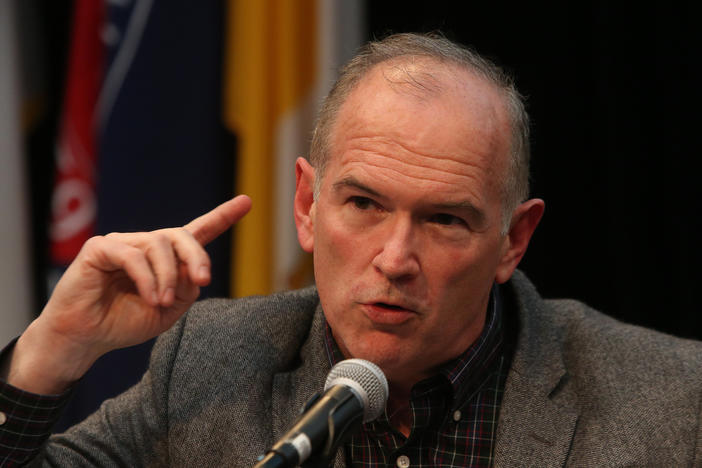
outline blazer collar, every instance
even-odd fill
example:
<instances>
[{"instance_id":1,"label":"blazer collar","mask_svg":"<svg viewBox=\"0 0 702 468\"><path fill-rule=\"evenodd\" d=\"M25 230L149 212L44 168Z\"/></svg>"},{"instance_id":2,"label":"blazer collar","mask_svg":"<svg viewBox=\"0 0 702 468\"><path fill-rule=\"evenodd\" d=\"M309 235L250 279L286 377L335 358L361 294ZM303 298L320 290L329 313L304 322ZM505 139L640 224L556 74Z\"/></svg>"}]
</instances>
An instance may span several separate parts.
<instances>
[{"instance_id":1,"label":"blazer collar","mask_svg":"<svg viewBox=\"0 0 702 468\"><path fill-rule=\"evenodd\" d=\"M297 367L291 371L276 374L273 379L272 400L272 418L273 440L277 441L282 437L299 415L302 409L309 399L317 392L323 391L325 380L330 370L330 366L324 345L324 327L323 312L319 304L315 311L309 336L300 350L301 361ZM345 462L344 451L342 447L337 453L333 466L335 468L345 468Z\"/></svg>"},{"instance_id":2,"label":"blazer collar","mask_svg":"<svg viewBox=\"0 0 702 468\"><path fill-rule=\"evenodd\" d=\"M574 433L577 419L577 396L563 360L561 345L564 339L564 329L524 275L517 270L510 282L514 303L518 312L519 328L515 353L507 379L501 407L495 446L495 466L564 466Z\"/></svg>"}]
</instances>

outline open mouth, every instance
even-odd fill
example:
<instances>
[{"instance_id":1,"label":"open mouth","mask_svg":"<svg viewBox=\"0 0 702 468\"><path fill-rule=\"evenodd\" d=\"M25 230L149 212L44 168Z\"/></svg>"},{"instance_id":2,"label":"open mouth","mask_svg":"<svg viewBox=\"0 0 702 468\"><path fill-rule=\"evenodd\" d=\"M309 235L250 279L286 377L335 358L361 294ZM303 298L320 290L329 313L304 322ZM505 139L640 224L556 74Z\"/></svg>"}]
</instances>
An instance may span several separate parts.
<instances>
[{"instance_id":1,"label":"open mouth","mask_svg":"<svg viewBox=\"0 0 702 468\"><path fill-rule=\"evenodd\" d=\"M399 325L411 319L416 315L413 311L397 305L380 302L365 304L364 311L367 317L374 323L380 325Z\"/></svg>"},{"instance_id":2,"label":"open mouth","mask_svg":"<svg viewBox=\"0 0 702 468\"><path fill-rule=\"evenodd\" d=\"M402 307L395 305L379 302L380 303L375 303L374 305L392 310L404 311L405 309Z\"/></svg>"}]
</instances>

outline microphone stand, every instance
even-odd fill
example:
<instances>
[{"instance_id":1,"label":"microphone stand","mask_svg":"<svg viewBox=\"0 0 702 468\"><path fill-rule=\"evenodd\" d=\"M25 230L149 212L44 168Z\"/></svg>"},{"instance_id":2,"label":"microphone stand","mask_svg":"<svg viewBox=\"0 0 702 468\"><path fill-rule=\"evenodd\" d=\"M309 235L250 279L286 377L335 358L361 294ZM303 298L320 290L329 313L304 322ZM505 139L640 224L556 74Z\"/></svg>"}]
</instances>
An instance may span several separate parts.
<instances>
[{"instance_id":1,"label":"microphone stand","mask_svg":"<svg viewBox=\"0 0 702 468\"><path fill-rule=\"evenodd\" d=\"M324 447L318 452L313 454L302 464L302 468L324 468L328 467L340 445L346 441L361 425L363 418L363 412L354 408L358 403L355 397L348 392L344 393L342 398L335 398L337 393L333 388L324 395L324 399L329 399L324 403L330 406L326 423L327 430L326 435L322 433L316 435L315 439L325 435ZM288 440L284 439L275 444L267 454L256 464L253 468L279 468L294 467L299 463L297 450ZM301 424L305 418L305 412L322 398L322 393L317 393L308 401L302 411L302 415L294 427ZM352 400L352 404L346 404L350 399Z\"/></svg>"}]
</instances>

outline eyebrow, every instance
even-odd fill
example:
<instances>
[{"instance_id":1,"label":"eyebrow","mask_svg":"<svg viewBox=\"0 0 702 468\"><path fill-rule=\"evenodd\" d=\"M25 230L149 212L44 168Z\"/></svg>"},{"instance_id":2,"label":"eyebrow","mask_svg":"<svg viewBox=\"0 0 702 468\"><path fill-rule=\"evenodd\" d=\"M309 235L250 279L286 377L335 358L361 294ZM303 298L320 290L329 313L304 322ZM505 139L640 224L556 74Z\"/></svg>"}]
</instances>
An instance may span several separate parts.
<instances>
[{"instance_id":1,"label":"eyebrow","mask_svg":"<svg viewBox=\"0 0 702 468\"><path fill-rule=\"evenodd\" d=\"M339 191L342 189L351 187L359 190L379 198L385 198L383 195L358 181L355 177L351 176L347 176L342 179L334 183L332 187L334 191Z\"/></svg>"},{"instance_id":2,"label":"eyebrow","mask_svg":"<svg viewBox=\"0 0 702 468\"><path fill-rule=\"evenodd\" d=\"M450 202L444 203L430 204L432 210L439 211L467 211L472 221L478 226L483 226L486 217L484 212L478 208L471 202L467 201ZM332 189L337 192L345 188L354 188L373 196L383 199L385 196L373 189L365 185L352 176L347 176L332 185Z\"/></svg>"}]
</instances>

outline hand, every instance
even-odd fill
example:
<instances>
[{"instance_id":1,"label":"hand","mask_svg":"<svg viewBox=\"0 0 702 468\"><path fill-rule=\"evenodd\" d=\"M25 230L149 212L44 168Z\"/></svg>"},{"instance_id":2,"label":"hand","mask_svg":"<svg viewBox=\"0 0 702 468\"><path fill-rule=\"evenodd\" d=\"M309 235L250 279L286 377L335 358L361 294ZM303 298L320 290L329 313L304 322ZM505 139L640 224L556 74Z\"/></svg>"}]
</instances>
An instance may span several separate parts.
<instances>
[{"instance_id":1,"label":"hand","mask_svg":"<svg viewBox=\"0 0 702 468\"><path fill-rule=\"evenodd\" d=\"M100 356L111 350L141 343L169 329L198 297L200 288L210 282L210 259L203 247L243 217L250 210L251 202L247 196L238 196L182 227L143 233L115 233L89 239L60 280L42 313L28 328L16 344L8 371L8 383L38 393L57 393L81 377Z\"/></svg>"}]
</instances>

